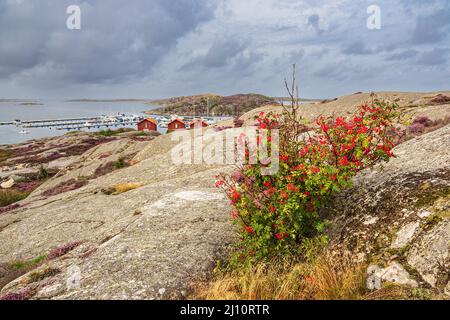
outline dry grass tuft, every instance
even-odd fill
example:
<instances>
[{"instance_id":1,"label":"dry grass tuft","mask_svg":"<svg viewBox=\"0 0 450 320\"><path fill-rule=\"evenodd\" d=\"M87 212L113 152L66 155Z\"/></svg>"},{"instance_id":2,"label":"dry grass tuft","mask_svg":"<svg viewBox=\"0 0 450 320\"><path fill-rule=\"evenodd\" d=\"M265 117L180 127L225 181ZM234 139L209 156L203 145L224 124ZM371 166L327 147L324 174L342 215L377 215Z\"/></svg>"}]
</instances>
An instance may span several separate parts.
<instances>
[{"instance_id":1,"label":"dry grass tuft","mask_svg":"<svg viewBox=\"0 0 450 320\"><path fill-rule=\"evenodd\" d=\"M230 271L216 271L216 278L209 282L197 283L193 286L193 293L189 298L203 300L426 300L436 298L443 299L430 291L417 288L413 288L387 283L380 289L375 291L369 291L366 286L366 273L367 265L353 262L350 255L333 255L326 251L324 252L313 251L305 255L312 258L301 260L292 257L281 259L276 259L266 263L260 263L246 268L234 269Z\"/></svg>"},{"instance_id":2,"label":"dry grass tuft","mask_svg":"<svg viewBox=\"0 0 450 320\"><path fill-rule=\"evenodd\" d=\"M218 274L216 279L211 282L198 286L193 295L193 299L218 300L216 299L235 300L325 300L362 299L367 294L366 287L365 265L353 263L349 257L335 257L328 253L324 253L315 258L308 261L302 261L274 260L269 263L262 263L246 268Z\"/></svg>"},{"instance_id":3,"label":"dry grass tuft","mask_svg":"<svg viewBox=\"0 0 450 320\"><path fill-rule=\"evenodd\" d=\"M138 183L121 183L123 184L118 184L114 186L114 190L113 194L116 195L130 191L138 188L142 187L142 184Z\"/></svg>"},{"instance_id":4,"label":"dry grass tuft","mask_svg":"<svg viewBox=\"0 0 450 320\"><path fill-rule=\"evenodd\" d=\"M18 190L12 189L0 189L0 207L5 207L22 200L26 198L29 194L29 192L22 192Z\"/></svg>"}]
</instances>

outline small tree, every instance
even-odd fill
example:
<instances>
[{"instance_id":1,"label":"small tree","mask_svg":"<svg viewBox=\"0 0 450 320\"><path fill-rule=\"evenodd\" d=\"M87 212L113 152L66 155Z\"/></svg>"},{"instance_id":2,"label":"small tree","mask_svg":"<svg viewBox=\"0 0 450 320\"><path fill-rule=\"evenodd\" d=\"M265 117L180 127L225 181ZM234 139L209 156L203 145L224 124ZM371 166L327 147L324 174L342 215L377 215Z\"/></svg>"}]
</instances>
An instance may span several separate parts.
<instances>
[{"instance_id":1,"label":"small tree","mask_svg":"<svg viewBox=\"0 0 450 320\"><path fill-rule=\"evenodd\" d=\"M270 257L275 254L292 252L306 239L310 239L323 233L327 223L320 217L319 212L327 203L333 194L351 187L353 177L362 170L393 157L392 149L394 145L392 133L398 114L396 104L373 99L371 103L360 106L355 114L349 117L318 117L313 128L308 128L299 114L300 106L298 96L298 89L295 84L295 64L291 87L285 82L291 101L290 106L284 106L282 115L260 113L257 119L259 130L268 130L266 137L270 137L272 130L278 129L280 136L279 142L280 162L278 174L270 176L263 176L260 169L272 164L245 164L232 174L219 176L216 182L216 187L222 188L228 197L233 208L232 215L235 223L239 225L241 240L238 253L236 257L262 259ZM268 146L273 142L267 141Z\"/></svg>"}]
</instances>

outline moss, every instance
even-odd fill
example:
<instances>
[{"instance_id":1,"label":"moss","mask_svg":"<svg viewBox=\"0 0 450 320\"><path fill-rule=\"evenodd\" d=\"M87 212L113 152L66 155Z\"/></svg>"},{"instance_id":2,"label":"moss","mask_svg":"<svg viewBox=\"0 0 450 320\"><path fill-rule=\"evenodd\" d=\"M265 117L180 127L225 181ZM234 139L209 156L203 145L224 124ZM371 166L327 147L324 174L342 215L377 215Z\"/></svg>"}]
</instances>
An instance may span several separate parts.
<instances>
[{"instance_id":1,"label":"moss","mask_svg":"<svg viewBox=\"0 0 450 320\"><path fill-rule=\"evenodd\" d=\"M422 184L419 188L424 191L431 191L429 192L425 192L419 196L415 204L416 209L417 208L421 208L433 205L439 198L445 198L450 196L450 187L445 187L441 189L435 189L425 183L426 184Z\"/></svg>"},{"instance_id":2,"label":"moss","mask_svg":"<svg viewBox=\"0 0 450 320\"><path fill-rule=\"evenodd\" d=\"M411 297L416 300L431 300L432 298L432 294L429 290L421 288L412 288L410 292Z\"/></svg>"},{"instance_id":3,"label":"moss","mask_svg":"<svg viewBox=\"0 0 450 320\"><path fill-rule=\"evenodd\" d=\"M375 252L379 252L379 251L384 249L390 245L392 236L389 236L391 235L384 233L380 233L376 238L374 242L373 248Z\"/></svg>"},{"instance_id":4,"label":"moss","mask_svg":"<svg viewBox=\"0 0 450 320\"><path fill-rule=\"evenodd\" d=\"M431 229L438 224L444 219L437 214L434 215L430 216L423 222L422 223L422 229L427 230Z\"/></svg>"},{"instance_id":5,"label":"moss","mask_svg":"<svg viewBox=\"0 0 450 320\"><path fill-rule=\"evenodd\" d=\"M450 218L450 210L445 210L447 211L438 211L437 214L439 217L444 218Z\"/></svg>"}]
</instances>

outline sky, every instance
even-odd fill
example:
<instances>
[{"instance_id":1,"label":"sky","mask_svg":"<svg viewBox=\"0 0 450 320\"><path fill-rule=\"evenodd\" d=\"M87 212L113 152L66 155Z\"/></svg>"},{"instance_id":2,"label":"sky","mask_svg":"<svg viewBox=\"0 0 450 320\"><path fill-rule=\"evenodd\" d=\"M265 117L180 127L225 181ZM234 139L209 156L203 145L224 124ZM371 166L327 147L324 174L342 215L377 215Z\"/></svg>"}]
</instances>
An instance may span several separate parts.
<instances>
[{"instance_id":1,"label":"sky","mask_svg":"<svg viewBox=\"0 0 450 320\"><path fill-rule=\"evenodd\" d=\"M157 98L206 93L227 95L252 92L275 96L284 96L283 78L289 75L293 62L297 65L301 98L329 98L361 91L423 91L450 90L450 0L444 0L240 0L94 0L90 1L64 0L0 0L0 98ZM69 29L66 22L72 16L66 12L70 4L80 7L80 29ZM374 13L366 11L370 5L377 5L380 10L380 29L368 28L367 21Z\"/></svg>"}]
</instances>

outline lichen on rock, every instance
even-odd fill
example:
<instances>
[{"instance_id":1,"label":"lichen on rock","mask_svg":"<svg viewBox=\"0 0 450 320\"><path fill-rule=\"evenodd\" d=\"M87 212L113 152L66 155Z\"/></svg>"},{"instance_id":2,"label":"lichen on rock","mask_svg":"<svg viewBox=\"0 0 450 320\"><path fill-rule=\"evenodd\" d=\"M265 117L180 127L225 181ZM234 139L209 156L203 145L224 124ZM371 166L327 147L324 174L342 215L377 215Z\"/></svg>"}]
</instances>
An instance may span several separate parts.
<instances>
[{"instance_id":1,"label":"lichen on rock","mask_svg":"<svg viewBox=\"0 0 450 320\"><path fill-rule=\"evenodd\" d=\"M404 143L393 149L397 157L383 167L369 170L357 176L353 189L338 196L334 201L331 232L332 239L331 246L337 250L351 250L355 257L362 257L372 264L368 271L369 276L368 285L372 288L376 287L373 280L388 281L384 275L390 275L403 280L395 282L411 286L431 287L440 292L448 292L450 261L449 257L450 245L450 217L447 212L450 205L450 129L448 125L440 129Z\"/></svg>"}]
</instances>

